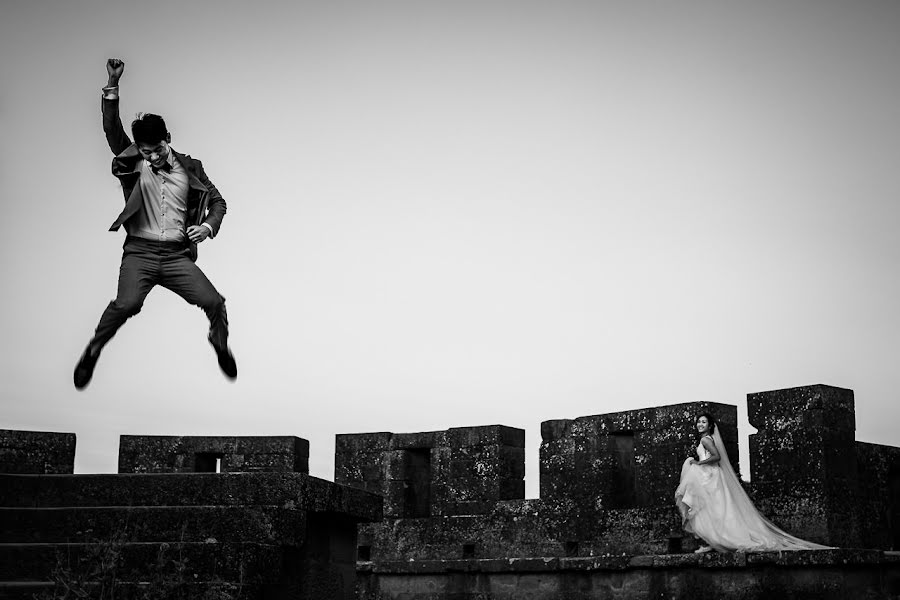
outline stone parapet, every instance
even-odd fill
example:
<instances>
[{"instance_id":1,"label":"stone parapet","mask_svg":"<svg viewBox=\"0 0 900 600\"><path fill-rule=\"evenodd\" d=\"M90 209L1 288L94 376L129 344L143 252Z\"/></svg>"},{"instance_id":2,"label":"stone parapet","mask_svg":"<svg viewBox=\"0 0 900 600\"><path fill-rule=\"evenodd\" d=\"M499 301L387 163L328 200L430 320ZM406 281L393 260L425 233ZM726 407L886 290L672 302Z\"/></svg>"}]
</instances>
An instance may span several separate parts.
<instances>
[{"instance_id":1,"label":"stone parapet","mask_svg":"<svg viewBox=\"0 0 900 600\"><path fill-rule=\"evenodd\" d=\"M860 493L855 425L854 396L853 391L822 384L750 394L747 397L749 421L758 431L750 436L750 452L752 456L752 487L757 507L772 520L798 537L829 545L859 545L863 543L860 531L858 510Z\"/></svg>"},{"instance_id":2,"label":"stone parapet","mask_svg":"<svg viewBox=\"0 0 900 600\"><path fill-rule=\"evenodd\" d=\"M862 517L858 520L861 539L868 547L900 549L900 448L890 446L856 442L857 472L859 483L859 512Z\"/></svg>"},{"instance_id":3,"label":"stone parapet","mask_svg":"<svg viewBox=\"0 0 900 600\"><path fill-rule=\"evenodd\" d=\"M102 474L36 477L32 476L0 475L0 507L38 507L49 508L64 507L143 506L273 506L317 512L341 513L364 522L379 520L381 516L381 498L370 493L299 473L223 473L215 474Z\"/></svg>"},{"instance_id":4,"label":"stone parapet","mask_svg":"<svg viewBox=\"0 0 900 600\"><path fill-rule=\"evenodd\" d=\"M687 540L683 546L680 519L671 506L648 508L578 512L572 504L555 505L539 500L515 500L497 503L489 513L477 515L451 516L416 519L389 519L382 523L361 524L359 528L360 554L374 561L410 560L499 559L536 556L590 556L616 552L662 554L671 551L673 542L678 550L692 550L698 547Z\"/></svg>"},{"instance_id":5,"label":"stone parapet","mask_svg":"<svg viewBox=\"0 0 900 600\"><path fill-rule=\"evenodd\" d=\"M264 438L168 438L126 436L125 450L140 448L132 464L149 468L186 467L171 458L212 451L255 457L244 465L278 467L282 472L144 473L98 475L64 475L0 474L0 598L62 597L93 597L101 585L110 586L108 594L122 599L146 597L149 582L152 597L239 597L244 600L352 600L355 594L357 538L357 524L381 518L382 497L286 469L308 454L300 438L279 438L268 448ZM270 462L257 459L265 455L278 457Z\"/></svg>"},{"instance_id":6,"label":"stone parapet","mask_svg":"<svg viewBox=\"0 0 900 600\"><path fill-rule=\"evenodd\" d=\"M118 467L119 473L188 473L211 472L287 472L308 473L309 441L291 436L151 436L121 435L120 439Z\"/></svg>"},{"instance_id":7,"label":"stone parapet","mask_svg":"<svg viewBox=\"0 0 900 600\"><path fill-rule=\"evenodd\" d=\"M684 459L695 452L698 442L695 426L696 415L710 411L723 426L722 433L731 461L738 469L737 412L735 406L706 402L695 402L562 420L544 421L541 426L542 442L540 450L540 496L542 500L571 502L581 510L613 509L663 505L671 503Z\"/></svg>"},{"instance_id":8,"label":"stone parapet","mask_svg":"<svg viewBox=\"0 0 900 600\"><path fill-rule=\"evenodd\" d=\"M815 598L819 600L844 600L863 597L874 600L895 599L900 588L900 556L879 551L846 549L842 550L771 553L687 554L660 556L623 554L578 558L549 557L467 560L381 561L358 564L357 600L482 600L578 600L667 598L673 600L695 600L699 598L727 598L731 600L768 600L774 598Z\"/></svg>"},{"instance_id":9,"label":"stone parapet","mask_svg":"<svg viewBox=\"0 0 900 600\"><path fill-rule=\"evenodd\" d=\"M674 500L684 459L697 454L696 416L707 411L716 417L731 463L740 472L736 406L710 402L696 402L542 422L540 457L540 499L497 499L490 491L497 473L484 464L467 472L467 490L474 492L465 511L448 500L445 489L455 472L464 471L472 451L491 465L504 465L511 482L521 460L517 430L475 429L407 434L376 433L337 437L336 479L371 490L386 490L384 521L359 525L359 557L374 564L395 561L509 560L538 556L577 558L610 554L678 556L698 548L698 540L684 531ZM751 462L755 480L742 483L764 516L792 535L830 546L898 548L900 513L900 449L859 443L854 440L854 409L852 391L826 386L811 386L748 395L751 422L760 430L751 439ZM413 515L396 506L411 483L408 450L428 446L433 472L445 477L430 479L432 497L440 508Z\"/></svg>"},{"instance_id":10,"label":"stone parapet","mask_svg":"<svg viewBox=\"0 0 900 600\"><path fill-rule=\"evenodd\" d=\"M335 462L335 482L380 494L384 497L384 516L392 518L419 518L437 516L483 514L491 510L497 502L524 498L524 430L499 425L453 428L442 431L396 434L387 432L355 434L341 434L336 437Z\"/></svg>"},{"instance_id":11,"label":"stone parapet","mask_svg":"<svg viewBox=\"0 0 900 600\"><path fill-rule=\"evenodd\" d=\"M4 543L21 544L54 543L64 540L68 543L85 543L96 541L111 540L121 534L135 542L163 542L179 540L189 542L215 541L237 543L243 541L284 546L299 546L303 544L306 527L307 512L275 507L231 507L209 506L171 507L133 507L8 508L3 508L0 523L0 538Z\"/></svg>"},{"instance_id":12,"label":"stone parapet","mask_svg":"<svg viewBox=\"0 0 900 600\"><path fill-rule=\"evenodd\" d=\"M70 474L74 472L74 464L76 437L74 433L39 432L0 429L0 473L37 474Z\"/></svg>"}]
</instances>

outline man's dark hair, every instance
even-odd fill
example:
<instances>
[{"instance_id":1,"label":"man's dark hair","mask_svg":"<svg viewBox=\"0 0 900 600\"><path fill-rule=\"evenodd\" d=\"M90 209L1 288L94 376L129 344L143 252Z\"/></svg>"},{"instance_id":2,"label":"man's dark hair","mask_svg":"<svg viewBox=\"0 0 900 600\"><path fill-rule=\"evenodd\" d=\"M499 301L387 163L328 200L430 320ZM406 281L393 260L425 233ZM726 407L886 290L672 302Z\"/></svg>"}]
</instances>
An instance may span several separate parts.
<instances>
[{"instance_id":1,"label":"man's dark hair","mask_svg":"<svg viewBox=\"0 0 900 600\"><path fill-rule=\"evenodd\" d=\"M161 141L167 140L169 134L165 122L161 116L150 113L139 114L131 124L132 134L136 144L140 143L155 144Z\"/></svg>"}]
</instances>

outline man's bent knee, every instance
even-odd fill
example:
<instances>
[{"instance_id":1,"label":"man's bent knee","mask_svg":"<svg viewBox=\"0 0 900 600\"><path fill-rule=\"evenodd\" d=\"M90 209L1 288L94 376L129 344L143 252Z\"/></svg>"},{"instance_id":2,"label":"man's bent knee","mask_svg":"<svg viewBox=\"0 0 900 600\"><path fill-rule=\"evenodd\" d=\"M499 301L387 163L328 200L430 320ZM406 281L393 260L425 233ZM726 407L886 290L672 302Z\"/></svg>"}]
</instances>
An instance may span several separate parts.
<instances>
[{"instance_id":1,"label":"man's bent knee","mask_svg":"<svg viewBox=\"0 0 900 600\"><path fill-rule=\"evenodd\" d=\"M225 303L225 298L217 293L202 297L198 302L198 306L210 315L224 311Z\"/></svg>"},{"instance_id":2,"label":"man's bent knee","mask_svg":"<svg viewBox=\"0 0 900 600\"><path fill-rule=\"evenodd\" d=\"M117 298L110 303L110 307L119 312L129 317L136 315L141 311L143 303L142 301L133 299L121 299Z\"/></svg>"}]
</instances>

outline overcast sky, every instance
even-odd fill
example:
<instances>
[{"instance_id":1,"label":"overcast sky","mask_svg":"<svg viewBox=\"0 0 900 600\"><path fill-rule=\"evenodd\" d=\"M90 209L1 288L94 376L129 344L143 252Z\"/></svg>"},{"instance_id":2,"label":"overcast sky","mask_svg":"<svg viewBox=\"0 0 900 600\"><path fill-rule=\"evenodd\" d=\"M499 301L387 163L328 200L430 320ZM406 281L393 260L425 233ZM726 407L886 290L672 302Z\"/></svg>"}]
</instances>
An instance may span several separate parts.
<instances>
[{"instance_id":1,"label":"overcast sky","mask_svg":"<svg viewBox=\"0 0 900 600\"><path fill-rule=\"evenodd\" d=\"M708 399L737 405L746 437L746 393L821 383L856 391L857 439L898 446L900 305L900 3L893 1L602 1L130 2L5 0L0 11L0 198L5 232L0 239L2 428L76 432L76 472L115 472L119 434L196 435L296 435L311 440L310 474L332 480L334 434L370 431L413 432L499 423L527 430L527 496L536 497L540 421ZM101 127L99 99L110 55L126 61L121 87L123 121L144 110L167 118L175 149L201 159L229 206L219 237L201 244L199 264L226 299L240 378L232 384L222 376L205 336L208 323L203 312L159 287L106 348L88 390L75 392L71 372L116 286L123 234L106 232L123 203Z\"/></svg>"}]
</instances>

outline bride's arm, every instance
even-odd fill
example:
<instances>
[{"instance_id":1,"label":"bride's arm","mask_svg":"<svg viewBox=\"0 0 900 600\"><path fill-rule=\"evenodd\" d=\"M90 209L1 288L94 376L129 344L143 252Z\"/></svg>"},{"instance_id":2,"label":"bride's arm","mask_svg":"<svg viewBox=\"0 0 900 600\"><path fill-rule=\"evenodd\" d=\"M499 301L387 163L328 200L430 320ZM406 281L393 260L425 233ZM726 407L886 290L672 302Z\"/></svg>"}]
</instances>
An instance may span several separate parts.
<instances>
[{"instance_id":1,"label":"bride's arm","mask_svg":"<svg viewBox=\"0 0 900 600\"><path fill-rule=\"evenodd\" d=\"M706 436L701 439L701 443L711 456L695 463L699 465L708 464L714 464L720 462L720 456L714 442L711 437Z\"/></svg>"}]
</instances>

